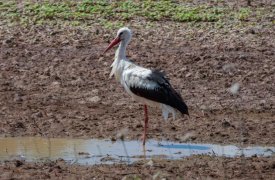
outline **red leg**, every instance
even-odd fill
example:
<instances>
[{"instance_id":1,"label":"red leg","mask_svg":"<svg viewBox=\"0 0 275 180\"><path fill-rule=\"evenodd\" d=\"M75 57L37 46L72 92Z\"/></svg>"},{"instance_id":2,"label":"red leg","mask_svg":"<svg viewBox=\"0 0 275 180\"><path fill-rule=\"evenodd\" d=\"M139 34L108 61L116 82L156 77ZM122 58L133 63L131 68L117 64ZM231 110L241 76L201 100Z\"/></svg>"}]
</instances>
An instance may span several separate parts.
<instances>
[{"instance_id":1,"label":"red leg","mask_svg":"<svg viewBox=\"0 0 275 180\"><path fill-rule=\"evenodd\" d=\"M144 113L145 117L144 122L144 126L143 141L143 145L145 145L146 138L148 125L148 116L147 105L144 105Z\"/></svg>"}]
</instances>

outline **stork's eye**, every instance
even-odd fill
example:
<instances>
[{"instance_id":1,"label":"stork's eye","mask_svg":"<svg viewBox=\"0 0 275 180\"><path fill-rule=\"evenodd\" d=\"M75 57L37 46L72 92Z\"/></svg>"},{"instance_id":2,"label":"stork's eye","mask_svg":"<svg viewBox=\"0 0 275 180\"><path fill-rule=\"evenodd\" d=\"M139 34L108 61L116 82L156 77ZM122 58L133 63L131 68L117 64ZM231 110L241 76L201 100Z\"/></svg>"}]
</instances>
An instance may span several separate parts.
<instances>
[{"instance_id":1,"label":"stork's eye","mask_svg":"<svg viewBox=\"0 0 275 180\"><path fill-rule=\"evenodd\" d=\"M120 36L124 33L122 32L120 32L119 35Z\"/></svg>"}]
</instances>

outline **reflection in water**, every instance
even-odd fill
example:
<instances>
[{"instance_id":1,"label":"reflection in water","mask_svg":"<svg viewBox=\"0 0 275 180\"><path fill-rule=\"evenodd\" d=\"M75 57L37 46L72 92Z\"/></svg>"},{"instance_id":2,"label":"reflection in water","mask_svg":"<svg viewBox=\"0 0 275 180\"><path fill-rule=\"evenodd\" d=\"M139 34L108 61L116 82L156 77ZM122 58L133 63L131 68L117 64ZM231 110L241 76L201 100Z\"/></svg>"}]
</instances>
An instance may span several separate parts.
<instances>
[{"instance_id":1,"label":"reflection in water","mask_svg":"<svg viewBox=\"0 0 275 180\"><path fill-rule=\"evenodd\" d=\"M140 159L158 157L172 159L179 159L188 156L202 154L220 156L233 157L243 155L249 157L254 155L263 156L269 156L274 155L275 147L248 147L243 149L230 145L225 146L208 144L187 144L164 141L159 141L149 140L146 145L146 151L143 147L141 142L137 141L126 141L122 142L120 141L114 142L106 140L90 139L77 139L55 138L29 137L9 137L7 138L0 138L0 161L15 159L23 159L27 161L37 161L54 160L61 158L69 162L81 164L120 163L130 163Z\"/></svg>"},{"instance_id":2,"label":"reflection in water","mask_svg":"<svg viewBox=\"0 0 275 180\"><path fill-rule=\"evenodd\" d=\"M168 148L172 149L170 148L177 149L185 149L200 150L208 150L211 148L207 146L194 145L190 144L169 144L167 145L161 145L159 146L164 148Z\"/></svg>"}]
</instances>

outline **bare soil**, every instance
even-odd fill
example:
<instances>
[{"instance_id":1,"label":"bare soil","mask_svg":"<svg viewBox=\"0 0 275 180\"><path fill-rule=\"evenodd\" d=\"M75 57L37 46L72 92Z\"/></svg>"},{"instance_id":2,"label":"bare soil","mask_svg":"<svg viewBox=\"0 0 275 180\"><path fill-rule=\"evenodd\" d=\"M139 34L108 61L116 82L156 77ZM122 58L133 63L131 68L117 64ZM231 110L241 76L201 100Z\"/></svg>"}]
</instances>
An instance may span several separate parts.
<instances>
[{"instance_id":1,"label":"bare soil","mask_svg":"<svg viewBox=\"0 0 275 180\"><path fill-rule=\"evenodd\" d=\"M0 171L3 172L0 176L1 179L94 179L161 179L165 178L166 179L272 179L275 175L275 161L269 158L256 157L248 158L238 158L234 159L230 158L223 158L203 156L196 156L175 161L169 160L159 160L155 159L149 162L141 161L137 163L129 165L124 164L112 165L104 165L86 166L72 165L68 166L63 160L58 160L53 162L39 163L28 163L21 161L11 161L0 164Z\"/></svg>"},{"instance_id":2,"label":"bare soil","mask_svg":"<svg viewBox=\"0 0 275 180\"><path fill-rule=\"evenodd\" d=\"M146 21L136 22L132 21L130 25L134 32L133 39L127 50L130 59L145 67L161 69L165 71L172 84L182 95L190 110L190 117L178 117L174 122L171 118L167 123L162 119L160 109L149 109L149 138L179 141L232 144L255 145L275 145L275 30L274 26L264 25L260 27L254 26L234 27L218 30L212 27L211 23L207 24L202 28L180 23L168 22L156 22L152 24L152 28L145 28ZM0 136L31 136L105 138L116 139L118 133L123 129L127 129L126 139L139 139L143 129L143 112L142 106L131 100L118 82L113 78L109 79L110 67L114 54L114 50L105 55L101 54L116 33L95 26L87 30L79 28L70 28L64 29L45 26L34 26L29 28L17 27L0 27ZM268 158L241 158L231 159L199 156L177 161L169 161L157 160L156 165L149 168L142 162L131 165L117 165L113 166L103 165L90 167L73 165L68 165L61 161L46 163L7 162L0 165L1 179L36 179L41 178L72 179L98 177L121 179L127 175L151 179L155 173L160 172L159 176L173 179L176 177L220 179L231 178L240 179L271 179L275 176L274 172L274 157ZM240 90L235 96L229 90L234 83L240 83Z\"/></svg>"},{"instance_id":3,"label":"bare soil","mask_svg":"<svg viewBox=\"0 0 275 180\"><path fill-rule=\"evenodd\" d=\"M159 109L149 109L149 138L157 138L181 141L186 133L192 133L192 141L197 142L228 143L239 143L241 134L247 144L275 144L275 113L274 109L275 97L275 76L274 33L270 28L260 29L260 34L251 34L249 30L242 32L231 32L220 37L220 32L193 31L183 24L156 24L155 28L143 30L133 28L134 33L133 40L128 49L129 58L137 63L150 68L156 68L164 70L175 88L180 92L190 109L190 117L179 117L174 121L164 122ZM105 32L101 29L96 29L89 31L78 29L59 30L46 27L34 27L30 30L17 27L11 31L1 30L1 60L0 99L1 110L0 135L5 136L38 136L56 137L60 136L102 138L115 138L117 133L122 129L128 128L127 139L138 139L141 135L143 127L143 113L142 106L132 100L114 78L109 79L110 67L115 52L102 56L103 51L114 36L116 32ZM236 95L232 95L228 89L236 82L240 84L240 92Z\"/></svg>"}]
</instances>

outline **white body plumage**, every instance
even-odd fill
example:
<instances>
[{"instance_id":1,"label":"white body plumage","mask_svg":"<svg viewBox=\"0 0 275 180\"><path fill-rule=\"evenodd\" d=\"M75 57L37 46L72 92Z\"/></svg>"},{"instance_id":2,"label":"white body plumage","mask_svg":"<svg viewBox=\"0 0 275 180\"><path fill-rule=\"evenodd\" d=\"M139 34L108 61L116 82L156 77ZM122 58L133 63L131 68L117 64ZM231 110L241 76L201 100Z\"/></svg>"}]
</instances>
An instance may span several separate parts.
<instances>
[{"instance_id":1,"label":"white body plumage","mask_svg":"<svg viewBox=\"0 0 275 180\"><path fill-rule=\"evenodd\" d=\"M138 87L146 90L153 90L158 88L158 83L153 81L149 80L148 76L152 75L152 70L144 68L135 64L129 60L124 56L125 57L121 56L125 54L125 46L124 48L122 43L120 45L116 52L115 59L111 66L112 68L110 75L111 78L114 75L117 80L118 81L119 81L127 92L129 94L133 97L133 99L144 104L154 107L160 107L162 110L162 114L164 119L167 120L170 112L175 120L176 110L170 106L165 104L150 100L140 96L138 96L131 91L129 87Z\"/></svg>"}]
</instances>

